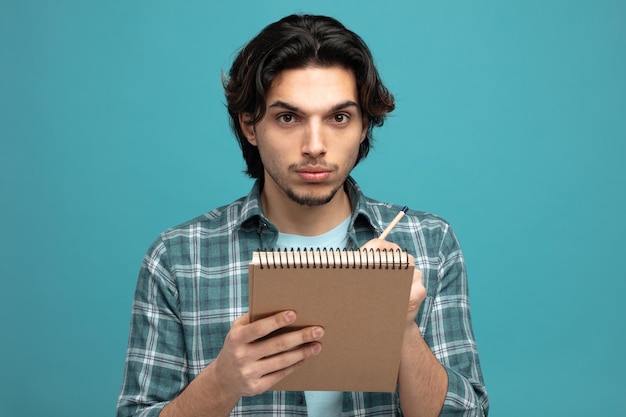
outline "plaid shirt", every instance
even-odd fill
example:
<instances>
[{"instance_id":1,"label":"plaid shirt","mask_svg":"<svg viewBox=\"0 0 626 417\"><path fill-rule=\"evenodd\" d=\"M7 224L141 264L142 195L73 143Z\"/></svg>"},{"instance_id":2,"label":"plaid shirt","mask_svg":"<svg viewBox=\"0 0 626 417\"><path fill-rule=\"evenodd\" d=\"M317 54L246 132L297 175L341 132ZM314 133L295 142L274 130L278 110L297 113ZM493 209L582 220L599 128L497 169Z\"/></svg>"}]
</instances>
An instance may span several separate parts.
<instances>
[{"instance_id":1,"label":"plaid shirt","mask_svg":"<svg viewBox=\"0 0 626 417\"><path fill-rule=\"evenodd\" d=\"M260 188L257 182L248 196L162 233L149 249L141 267L135 294L123 384L118 404L117 416L157 416L162 408L182 391L218 354L233 321L248 310L248 263L254 250L275 247L278 231L264 216L259 199ZM425 341L448 372L448 390L441 416L482 416L488 413L488 402L471 325L465 266L459 244L449 225L441 219L430 214L410 210L387 238L415 255L416 267L422 270L427 294L416 319ZM353 206L348 238L350 248L357 248L378 235L399 211L400 207L375 201L364 196L352 177L345 184ZM303 392L268 391L261 395L241 398L231 416L307 416ZM343 416L402 416L397 393L353 393L344 393Z\"/></svg>"}]
</instances>

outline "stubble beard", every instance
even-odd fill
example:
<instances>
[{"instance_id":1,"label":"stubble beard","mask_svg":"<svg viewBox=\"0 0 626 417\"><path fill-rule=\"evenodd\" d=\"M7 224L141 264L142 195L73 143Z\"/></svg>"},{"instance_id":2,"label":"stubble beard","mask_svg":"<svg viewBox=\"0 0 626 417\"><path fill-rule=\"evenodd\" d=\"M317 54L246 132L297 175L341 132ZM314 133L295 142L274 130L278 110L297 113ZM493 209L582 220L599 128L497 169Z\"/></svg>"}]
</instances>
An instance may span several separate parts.
<instances>
[{"instance_id":1,"label":"stubble beard","mask_svg":"<svg viewBox=\"0 0 626 417\"><path fill-rule=\"evenodd\" d=\"M288 197L294 202L300 205L309 207L320 206L329 203L333 198L342 186L342 183L328 194L324 196L306 195L300 195L296 194L294 190L290 188L285 188L281 187Z\"/></svg>"},{"instance_id":2,"label":"stubble beard","mask_svg":"<svg viewBox=\"0 0 626 417\"><path fill-rule=\"evenodd\" d=\"M346 178L342 181L332 190L327 194L321 195L317 195L313 193L302 194L298 194L295 189L281 180L280 176L274 176L271 172L267 171L274 182L285 194L290 200L300 205L310 207L320 206L329 203L343 186Z\"/></svg>"}]
</instances>

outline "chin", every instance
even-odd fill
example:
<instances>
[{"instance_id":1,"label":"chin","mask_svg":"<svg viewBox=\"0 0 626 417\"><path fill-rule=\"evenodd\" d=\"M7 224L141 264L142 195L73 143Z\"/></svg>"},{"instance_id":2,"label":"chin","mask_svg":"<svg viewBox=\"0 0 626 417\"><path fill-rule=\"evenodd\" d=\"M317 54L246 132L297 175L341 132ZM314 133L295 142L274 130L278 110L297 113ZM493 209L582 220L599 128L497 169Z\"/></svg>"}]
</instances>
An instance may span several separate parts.
<instances>
[{"instance_id":1,"label":"chin","mask_svg":"<svg viewBox=\"0 0 626 417\"><path fill-rule=\"evenodd\" d=\"M285 191L290 200L300 205L311 207L324 205L328 203L333 199L336 194L337 190L334 191L327 194L313 193L307 193L299 194L291 189L285 190Z\"/></svg>"},{"instance_id":2,"label":"chin","mask_svg":"<svg viewBox=\"0 0 626 417\"><path fill-rule=\"evenodd\" d=\"M301 205L311 207L324 205L328 203L332 200L333 196L315 196L309 195L305 196L291 195L288 194L289 198L293 201Z\"/></svg>"}]
</instances>

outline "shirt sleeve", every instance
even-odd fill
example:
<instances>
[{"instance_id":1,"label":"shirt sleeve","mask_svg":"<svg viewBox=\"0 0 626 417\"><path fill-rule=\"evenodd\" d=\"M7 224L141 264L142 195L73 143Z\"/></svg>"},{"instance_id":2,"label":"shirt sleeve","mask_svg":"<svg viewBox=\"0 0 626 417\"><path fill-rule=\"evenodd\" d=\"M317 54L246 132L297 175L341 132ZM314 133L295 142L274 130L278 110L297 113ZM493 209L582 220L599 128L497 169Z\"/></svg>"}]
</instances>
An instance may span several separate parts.
<instances>
[{"instance_id":1,"label":"shirt sleeve","mask_svg":"<svg viewBox=\"0 0 626 417\"><path fill-rule=\"evenodd\" d=\"M489 405L488 397L482 375L477 348L472 329L466 270L462 252L458 241L451 228L447 226L444 231L438 255L440 262L437 270L436 291L431 303L431 311L424 337L435 355L446 369L448 376L448 391L440 416L487 416Z\"/></svg>"},{"instance_id":2,"label":"shirt sleeve","mask_svg":"<svg viewBox=\"0 0 626 417\"><path fill-rule=\"evenodd\" d=\"M188 383L188 369L184 346L182 323L179 314L178 292L168 262L166 247L160 240L153 244L143 261L139 274L133 304L123 383L117 406L117 417L147 417L158 416L162 408L180 392Z\"/></svg>"}]
</instances>

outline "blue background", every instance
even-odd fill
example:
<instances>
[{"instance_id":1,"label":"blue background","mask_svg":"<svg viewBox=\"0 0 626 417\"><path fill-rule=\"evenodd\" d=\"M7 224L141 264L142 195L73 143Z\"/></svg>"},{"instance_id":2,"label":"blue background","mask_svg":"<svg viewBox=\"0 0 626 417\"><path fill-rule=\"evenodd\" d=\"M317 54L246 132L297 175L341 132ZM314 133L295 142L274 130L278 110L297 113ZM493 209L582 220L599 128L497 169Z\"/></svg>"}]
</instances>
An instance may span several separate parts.
<instances>
[{"instance_id":1,"label":"blue background","mask_svg":"<svg viewBox=\"0 0 626 417\"><path fill-rule=\"evenodd\" d=\"M296 11L334 15L369 42L384 80L397 97L397 111L376 134L376 148L353 174L370 196L442 215L453 224L464 248L469 272L474 324L494 416L624 416L622 397L626 391L624 304L626 163L626 3L622 1L527 0L523 1L282 1L215 2L125 1L0 1L0 269L2 301L0 305L0 414L8 416L112 416L121 382L134 284L144 251L161 230L246 194L252 182L241 173L244 166L228 124L221 87L221 70L227 70L236 50L269 22Z\"/></svg>"}]
</instances>

